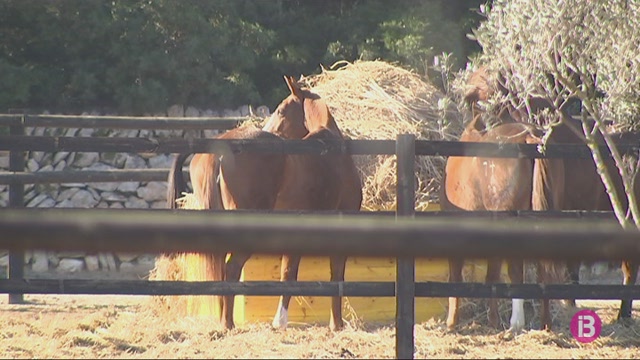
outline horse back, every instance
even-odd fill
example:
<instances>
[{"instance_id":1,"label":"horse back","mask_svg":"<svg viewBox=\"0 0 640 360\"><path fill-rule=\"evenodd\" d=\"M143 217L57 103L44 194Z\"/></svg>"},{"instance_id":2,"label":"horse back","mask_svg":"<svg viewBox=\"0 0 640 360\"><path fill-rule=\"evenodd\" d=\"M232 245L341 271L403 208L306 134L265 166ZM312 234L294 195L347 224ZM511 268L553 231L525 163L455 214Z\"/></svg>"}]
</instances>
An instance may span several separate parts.
<instances>
[{"instance_id":1,"label":"horse back","mask_svg":"<svg viewBox=\"0 0 640 360\"><path fill-rule=\"evenodd\" d=\"M190 166L191 177L195 196L207 210L221 206L225 209L272 209L281 183L285 159L283 154L250 152L244 153L234 153L230 151L216 154L196 154L192 160ZM254 127L243 127L230 130L218 136L219 139L281 139L277 136ZM219 161L219 169L215 168Z\"/></svg>"},{"instance_id":2,"label":"horse back","mask_svg":"<svg viewBox=\"0 0 640 360\"><path fill-rule=\"evenodd\" d=\"M285 158L284 154L248 152L234 153L222 154L220 170L220 187L225 209L272 209L275 203L278 191L282 182L282 176L285 163ZM254 127L245 127L232 130L219 137L225 139L258 139L283 140L277 136Z\"/></svg>"},{"instance_id":3,"label":"horse back","mask_svg":"<svg viewBox=\"0 0 640 360\"><path fill-rule=\"evenodd\" d=\"M361 182L354 163L350 155L346 154L333 154L329 153L316 155L290 155L286 157L282 185L276 204L276 209L294 209L303 210L307 209L326 210L359 210L362 202L362 191ZM302 140L313 139L330 140L343 139L340 135L329 129L324 127L305 136Z\"/></svg>"},{"instance_id":4,"label":"horse back","mask_svg":"<svg viewBox=\"0 0 640 360\"><path fill-rule=\"evenodd\" d=\"M576 158L564 160L565 177L564 206L564 210L611 210L611 203L594 161L592 158ZM584 140L575 131L582 133L582 127L581 120L570 118L565 118L565 122L553 128L549 141L554 143L565 144L584 144ZM618 191L623 191L622 180L612 159L607 158L604 165L611 176L615 186ZM621 139L614 138L615 143L623 143ZM599 136L598 143L604 144L604 140Z\"/></svg>"},{"instance_id":5,"label":"horse back","mask_svg":"<svg viewBox=\"0 0 640 360\"><path fill-rule=\"evenodd\" d=\"M531 208L531 198L533 183L533 162L529 159L476 157L452 157L448 158L445 170L444 193L441 197L441 205L444 210L490 210L494 211L503 210L526 210ZM538 135L535 128L521 123L506 123L494 127L482 132L467 128L460 141L510 143L525 143L533 136Z\"/></svg>"}]
</instances>

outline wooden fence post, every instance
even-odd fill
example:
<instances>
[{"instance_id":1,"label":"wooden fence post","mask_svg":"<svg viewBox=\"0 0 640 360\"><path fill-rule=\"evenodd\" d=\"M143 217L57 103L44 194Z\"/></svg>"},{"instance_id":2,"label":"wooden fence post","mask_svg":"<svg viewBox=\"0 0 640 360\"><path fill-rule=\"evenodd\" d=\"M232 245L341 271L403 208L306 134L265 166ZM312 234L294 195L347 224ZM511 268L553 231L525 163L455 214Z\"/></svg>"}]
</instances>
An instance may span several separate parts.
<instances>
[{"instance_id":1,"label":"wooden fence post","mask_svg":"<svg viewBox=\"0 0 640 360\"><path fill-rule=\"evenodd\" d=\"M25 251L14 251L9 253L9 262L8 275L9 279L24 279L24 265ZM24 184L18 183L13 183L9 185L9 208L19 208L24 207ZM10 157L9 170L13 172L21 172L25 170L25 151L10 151ZM8 300L8 304L20 304L24 303L23 294L9 293ZM20 125L10 126L10 135L24 135L24 126Z\"/></svg>"},{"instance_id":2,"label":"wooden fence post","mask_svg":"<svg viewBox=\"0 0 640 360\"><path fill-rule=\"evenodd\" d=\"M415 293L415 257L398 257L396 260L397 264L396 289L396 359L414 359ZM397 182L397 196L396 217L415 217L415 211L415 136L411 134L399 134L396 140Z\"/></svg>"}]
</instances>

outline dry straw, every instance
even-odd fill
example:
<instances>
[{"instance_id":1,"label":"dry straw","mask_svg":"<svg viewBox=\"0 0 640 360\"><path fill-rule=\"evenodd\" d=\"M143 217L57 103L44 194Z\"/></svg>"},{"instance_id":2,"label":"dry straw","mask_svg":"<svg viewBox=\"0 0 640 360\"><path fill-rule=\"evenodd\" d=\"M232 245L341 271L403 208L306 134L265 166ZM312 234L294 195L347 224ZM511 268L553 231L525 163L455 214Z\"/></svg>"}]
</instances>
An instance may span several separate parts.
<instances>
[{"instance_id":1,"label":"dry straw","mask_svg":"<svg viewBox=\"0 0 640 360\"><path fill-rule=\"evenodd\" d=\"M208 271L210 263L208 256L204 254L190 253L173 253L169 254L162 254L156 258L154 269L151 270L149 280L193 281L207 281L212 280L210 272ZM152 296L153 308L165 316L179 317L184 316L213 316L218 314L215 305L214 296L189 296ZM196 197L190 193L183 193L181 198L177 199L177 203L178 207L184 209L199 210L203 208L198 202Z\"/></svg>"},{"instance_id":2,"label":"dry straw","mask_svg":"<svg viewBox=\"0 0 640 360\"><path fill-rule=\"evenodd\" d=\"M395 140L397 135L406 133L415 135L418 140L456 140L461 132L463 119L455 104L426 79L413 72L383 61L357 61L353 63L342 61L335 64L328 69L323 67L320 75L302 76L299 81L320 95L327 103L335 119L345 135L352 139L380 139ZM381 155L353 156L362 178L364 198L362 210L395 210L396 166L395 156ZM431 203L437 203L439 190L446 157L419 156L416 162L416 210L422 211Z\"/></svg>"}]
</instances>

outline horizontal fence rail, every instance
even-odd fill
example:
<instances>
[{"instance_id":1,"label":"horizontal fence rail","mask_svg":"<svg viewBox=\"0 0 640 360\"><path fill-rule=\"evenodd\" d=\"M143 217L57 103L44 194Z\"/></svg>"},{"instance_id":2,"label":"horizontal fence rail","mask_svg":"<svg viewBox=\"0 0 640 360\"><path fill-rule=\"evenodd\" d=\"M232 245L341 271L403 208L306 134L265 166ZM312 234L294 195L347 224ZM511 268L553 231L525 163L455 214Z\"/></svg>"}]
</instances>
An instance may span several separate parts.
<instances>
[{"instance_id":1,"label":"horizontal fence rail","mask_svg":"<svg viewBox=\"0 0 640 360\"><path fill-rule=\"evenodd\" d=\"M406 256L436 258L489 258L497 256L518 259L578 260L640 260L640 233L637 229L625 230L613 222L591 220L587 222L565 219L549 219L543 223L529 219L491 221L469 218L463 222L449 218L409 218L353 217L331 218L308 215L304 217L274 214L253 215L249 214L221 214L217 216L197 212L183 213L155 213L144 210L121 212L95 210L69 209L63 213L29 208L23 209L3 210L0 219L0 248L11 251L33 249L67 251L175 252L241 252L259 254L276 254L289 253L302 255L327 256L338 254L348 256Z\"/></svg>"},{"instance_id":2,"label":"horizontal fence rail","mask_svg":"<svg viewBox=\"0 0 640 360\"><path fill-rule=\"evenodd\" d=\"M431 211L418 211L414 212L414 217L433 217L454 218L467 217L492 220L509 219L551 219L597 219L603 222L608 220L612 224L619 224L612 211L561 210L548 210L544 211L522 210L498 211L468 211L435 210ZM208 214L212 216L238 214L258 215L265 214L300 216L313 215L319 217L325 216L334 218L355 217L395 217L395 211L368 211L316 210L264 210L242 209L225 210L215 209L172 209L150 208L143 211L153 213L189 213ZM79 210L72 208L29 208L38 212L54 212L62 214L68 211L74 212ZM141 209L129 208L101 208L100 211L118 213L137 212Z\"/></svg>"},{"instance_id":3,"label":"horizontal fence rail","mask_svg":"<svg viewBox=\"0 0 640 360\"><path fill-rule=\"evenodd\" d=\"M245 117L137 117L115 116L99 116L81 115L77 116L69 115L33 115L11 114L0 114L0 126L9 126L67 128L100 128L123 129L149 129L172 130L192 129L196 130L203 129L217 129L221 130L234 128L242 122L249 119Z\"/></svg>"},{"instance_id":4,"label":"horizontal fence rail","mask_svg":"<svg viewBox=\"0 0 640 360\"><path fill-rule=\"evenodd\" d=\"M496 211L468 211L434 210L432 211L415 211L413 216L418 217L439 217L450 218L469 217L496 220L510 218L551 219L594 219L609 220L616 224L619 224L612 211L561 210L548 210L544 211L524 210ZM391 217L395 215L395 211L343 211L325 210L321 211L305 210L253 210L245 209L225 210L209 209L205 210L185 209L150 209L150 211L169 212L175 212L198 211L203 213L220 214L247 213L245 214L264 214L266 213L275 214L333 216L336 217L347 216L351 217L356 216L365 217L374 216ZM103 209L106 211L128 211L136 209Z\"/></svg>"},{"instance_id":5,"label":"horizontal fence rail","mask_svg":"<svg viewBox=\"0 0 640 360\"><path fill-rule=\"evenodd\" d=\"M80 137L50 136L2 135L0 139L0 151L35 151L56 152L60 151L77 152L127 152L150 153L231 153L251 152L293 154L340 154L363 155L395 155L396 140L321 140L317 139L301 140L285 140L255 139L251 140L199 138L187 139L165 138L152 139L146 138ZM548 144L543 151L535 144L497 143L415 140L415 155L430 156L475 156L505 158L592 158L591 150L585 145L559 144ZM640 146L628 144L619 146L621 153L638 153ZM607 147L603 145L599 149L607 154Z\"/></svg>"},{"instance_id":6,"label":"horizontal fence rail","mask_svg":"<svg viewBox=\"0 0 640 360\"><path fill-rule=\"evenodd\" d=\"M24 172L0 172L0 184L25 184L76 183L109 182L150 181L166 181L168 177L169 169L112 169L110 170L74 170L52 171ZM184 176L188 180L190 179L188 171Z\"/></svg>"},{"instance_id":7,"label":"horizontal fence rail","mask_svg":"<svg viewBox=\"0 0 640 360\"><path fill-rule=\"evenodd\" d=\"M211 281L166 281L58 279L33 279L21 280L1 279L0 284L0 293L18 292L28 294L104 295L110 294L123 295L235 295L258 296L337 296L340 292L343 296L356 297L396 297L395 282L362 281L358 282L304 281L291 282L269 281L229 282ZM640 286L613 285L537 284L493 284L471 283L415 282L415 297L443 298L451 296L469 298L491 298L564 299L568 298L608 300L623 298L640 299Z\"/></svg>"}]
</instances>

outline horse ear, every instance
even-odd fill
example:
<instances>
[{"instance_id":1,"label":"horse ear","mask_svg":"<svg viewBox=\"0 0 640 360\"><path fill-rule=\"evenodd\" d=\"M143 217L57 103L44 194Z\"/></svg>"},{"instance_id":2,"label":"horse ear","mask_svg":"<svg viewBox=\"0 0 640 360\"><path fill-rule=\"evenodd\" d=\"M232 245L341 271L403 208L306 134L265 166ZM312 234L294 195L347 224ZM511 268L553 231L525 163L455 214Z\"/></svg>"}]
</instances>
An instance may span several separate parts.
<instances>
[{"instance_id":1,"label":"horse ear","mask_svg":"<svg viewBox=\"0 0 640 360\"><path fill-rule=\"evenodd\" d=\"M285 74L284 78L286 83L292 94L300 99L303 99L304 97L302 93L302 91L296 80L291 76L286 76Z\"/></svg>"}]
</instances>

